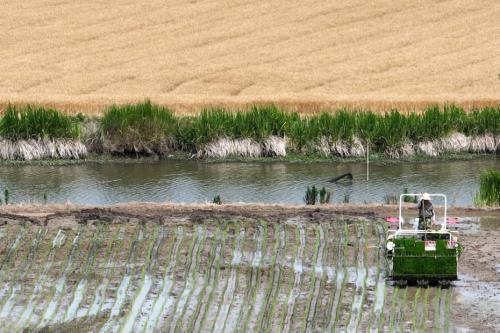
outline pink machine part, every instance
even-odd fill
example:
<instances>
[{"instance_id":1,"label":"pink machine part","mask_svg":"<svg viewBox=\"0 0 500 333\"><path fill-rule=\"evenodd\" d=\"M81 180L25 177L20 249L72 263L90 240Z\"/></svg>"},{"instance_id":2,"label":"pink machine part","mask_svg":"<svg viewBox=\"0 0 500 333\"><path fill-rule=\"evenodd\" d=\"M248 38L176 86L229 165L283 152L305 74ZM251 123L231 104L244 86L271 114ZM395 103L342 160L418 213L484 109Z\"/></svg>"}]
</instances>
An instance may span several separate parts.
<instances>
[{"instance_id":1,"label":"pink machine part","mask_svg":"<svg viewBox=\"0 0 500 333\"><path fill-rule=\"evenodd\" d=\"M459 222L459 218L457 217L447 217L447 223L450 224L457 224Z\"/></svg>"},{"instance_id":2,"label":"pink machine part","mask_svg":"<svg viewBox=\"0 0 500 333\"><path fill-rule=\"evenodd\" d=\"M399 223L400 219L399 221L399 217L391 216L389 216L385 218L385 221L389 223Z\"/></svg>"}]
</instances>

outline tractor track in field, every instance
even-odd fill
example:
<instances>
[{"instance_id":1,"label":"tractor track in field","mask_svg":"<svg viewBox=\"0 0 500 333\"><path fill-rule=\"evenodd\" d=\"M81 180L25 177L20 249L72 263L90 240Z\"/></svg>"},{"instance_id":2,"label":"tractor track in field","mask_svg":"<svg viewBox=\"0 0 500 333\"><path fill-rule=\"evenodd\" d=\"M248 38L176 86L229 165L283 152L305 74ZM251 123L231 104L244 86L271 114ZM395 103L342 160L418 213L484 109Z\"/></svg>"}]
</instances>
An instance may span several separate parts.
<instances>
[{"instance_id":1,"label":"tractor track in field","mask_svg":"<svg viewBox=\"0 0 500 333\"><path fill-rule=\"evenodd\" d=\"M329 331L342 332L357 331L453 331L456 327L491 328L475 319L461 320L456 311L467 306L459 296L477 285L468 277L447 289L431 286L427 288L394 288L388 279L384 255L385 227L373 214L335 214L312 210L295 210L253 211L246 206L240 214L207 208L162 212L156 207L148 213L108 209L91 209L16 217L16 213L0 214L0 234L5 241L0 246L2 293L0 304L1 332L30 330L101 332L133 332L150 333L160 331L180 332L184 329L196 332L306 332ZM480 280L481 285L495 282L492 274L489 280ZM466 260L463 265L467 275L469 264Z\"/></svg>"}]
</instances>

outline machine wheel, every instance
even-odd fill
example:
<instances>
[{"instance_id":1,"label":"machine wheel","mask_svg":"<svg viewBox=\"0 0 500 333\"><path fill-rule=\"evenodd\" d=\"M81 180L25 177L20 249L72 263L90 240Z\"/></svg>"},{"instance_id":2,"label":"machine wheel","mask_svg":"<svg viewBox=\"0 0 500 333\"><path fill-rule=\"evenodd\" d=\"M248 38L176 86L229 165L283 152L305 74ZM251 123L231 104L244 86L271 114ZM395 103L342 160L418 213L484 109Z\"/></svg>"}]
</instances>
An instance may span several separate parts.
<instances>
[{"instance_id":1,"label":"machine wheel","mask_svg":"<svg viewBox=\"0 0 500 333\"><path fill-rule=\"evenodd\" d=\"M423 287L427 287L429 285L429 281L427 280L418 280L416 281L418 286Z\"/></svg>"},{"instance_id":2,"label":"machine wheel","mask_svg":"<svg viewBox=\"0 0 500 333\"><path fill-rule=\"evenodd\" d=\"M449 288L451 284L451 281L449 280L439 280L438 282L441 288Z\"/></svg>"},{"instance_id":3,"label":"machine wheel","mask_svg":"<svg viewBox=\"0 0 500 333\"><path fill-rule=\"evenodd\" d=\"M407 286L408 282L407 280L403 279L399 279L397 280L396 281L396 285L399 287L403 288Z\"/></svg>"}]
</instances>

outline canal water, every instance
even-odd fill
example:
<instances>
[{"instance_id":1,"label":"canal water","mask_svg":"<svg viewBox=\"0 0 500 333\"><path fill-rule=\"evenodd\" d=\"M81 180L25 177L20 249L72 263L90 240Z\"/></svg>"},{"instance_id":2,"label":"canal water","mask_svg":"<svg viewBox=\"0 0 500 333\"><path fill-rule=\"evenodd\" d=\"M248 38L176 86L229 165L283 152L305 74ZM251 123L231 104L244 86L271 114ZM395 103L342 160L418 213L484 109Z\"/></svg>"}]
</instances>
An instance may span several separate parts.
<instances>
[{"instance_id":1,"label":"canal water","mask_svg":"<svg viewBox=\"0 0 500 333\"><path fill-rule=\"evenodd\" d=\"M486 169L500 169L500 158L490 158L463 161L387 162L374 162L370 164L370 179L366 181L366 164L362 162L323 162L319 163L285 162L217 162L163 160L154 162L117 162L101 163L91 162L61 166L17 165L0 165L0 198L3 198L4 187L9 189L11 203L43 202L46 194L47 202L87 204L108 204L134 201L199 203L210 202L219 194L223 202L296 203L302 203L307 186L326 187L332 194L332 202L348 201L355 203L384 202L385 195L399 195L406 188L411 192L445 193L451 205L473 206L473 198L479 187L479 173ZM344 180L330 184L329 179L350 172L354 180Z\"/></svg>"}]
</instances>

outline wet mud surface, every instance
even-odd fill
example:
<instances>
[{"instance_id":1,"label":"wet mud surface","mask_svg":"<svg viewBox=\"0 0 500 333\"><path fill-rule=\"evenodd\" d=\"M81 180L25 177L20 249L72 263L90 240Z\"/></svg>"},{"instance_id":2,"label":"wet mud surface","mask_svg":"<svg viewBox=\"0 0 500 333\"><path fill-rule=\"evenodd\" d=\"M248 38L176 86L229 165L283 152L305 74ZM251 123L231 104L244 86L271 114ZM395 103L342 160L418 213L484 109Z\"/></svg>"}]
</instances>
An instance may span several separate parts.
<instances>
[{"instance_id":1,"label":"wet mud surface","mask_svg":"<svg viewBox=\"0 0 500 333\"><path fill-rule=\"evenodd\" d=\"M500 284L498 240L500 236L500 215L498 210L451 209L451 213L463 217L451 228L459 230L465 250L459 262L459 280L446 289L435 286L398 288L389 281L383 249L386 227L383 217L394 212L394 207L366 206L345 206L316 209L296 206L196 206L131 204L97 208L69 206L13 206L0 208L0 309L1 331L88 332L321 332L334 330L340 332L414 331L433 332L499 331L500 325L497 310L500 306Z\"/></svg>"}]
</instances>

